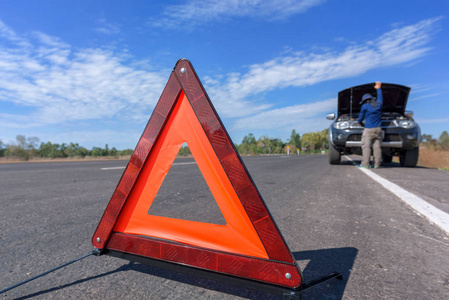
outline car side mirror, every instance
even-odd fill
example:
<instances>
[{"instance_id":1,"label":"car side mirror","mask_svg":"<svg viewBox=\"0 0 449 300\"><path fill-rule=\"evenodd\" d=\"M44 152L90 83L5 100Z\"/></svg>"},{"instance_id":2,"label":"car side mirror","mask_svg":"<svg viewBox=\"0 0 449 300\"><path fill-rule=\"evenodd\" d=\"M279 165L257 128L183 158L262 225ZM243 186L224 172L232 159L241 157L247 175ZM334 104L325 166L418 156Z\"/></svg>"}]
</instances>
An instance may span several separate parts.
<instances>
[{"instance_id":1,"label":"car side mirror","mask_svg":"<svg viewBox=\"0 0 449 300\"><path fill-rule=\"evenodd\" d=\"M414 112L412 111L405 111L405 116L411 118L413 118L414 114Z\"/></svg>"},{"instance_id":2,"label":"car side mirror","mask_svg":"<svg viewBox=\"0 0 449 300\"><path fill-rule=\"evenodd\" d=\"M336 116L335 113L330 113L326 115L326 119L330 120L334 120Z\"/></svg>"}]
</instances>

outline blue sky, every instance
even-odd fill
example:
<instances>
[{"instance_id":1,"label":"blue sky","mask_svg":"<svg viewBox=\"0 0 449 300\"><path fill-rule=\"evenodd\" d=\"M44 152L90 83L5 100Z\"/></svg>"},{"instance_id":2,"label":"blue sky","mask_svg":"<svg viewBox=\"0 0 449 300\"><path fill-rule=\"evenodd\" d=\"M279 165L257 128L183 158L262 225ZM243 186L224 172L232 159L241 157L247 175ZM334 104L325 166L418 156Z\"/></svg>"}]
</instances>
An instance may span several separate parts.
<instances>
[{"instance_id":1,"label":"blue sky","mask_svg":"<svg viewBox=\"0 0 449 300\"><path fill-rule=\"evenodd\" d=\"M445 130L449 130L449 2L445 0L422 1L408 0L361 2L357 0L338 1L334 0L265 0L117 1L0 0L0 140L7 144L14 142L16 135L37 136L44 142L76 142L88 148L107 145L120 149L134 148L160 96L174 65L180 57L191 61L234 142L238 143L249 133L287 140L293 128L300 134L327 129L331 122L324 118L327 113L336 112L338 91L356 85L377 81L402 84L412 87L407 109L414 111L423 132L438 137Z\"/></svg>"}]
</instances>

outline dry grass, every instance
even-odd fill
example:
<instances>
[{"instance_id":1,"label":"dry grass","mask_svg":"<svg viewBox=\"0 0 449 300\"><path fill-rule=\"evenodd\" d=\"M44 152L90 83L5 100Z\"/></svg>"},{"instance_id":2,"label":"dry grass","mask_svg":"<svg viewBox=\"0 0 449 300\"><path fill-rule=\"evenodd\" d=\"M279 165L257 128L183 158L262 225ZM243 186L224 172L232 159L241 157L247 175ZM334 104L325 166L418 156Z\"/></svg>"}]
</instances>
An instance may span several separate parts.
<instances>
[{"instance_id":1,"label":"dry grass","mask_svg":"<svg viewBox=\"0 0 449 300\"><path fill-rule=\"evenodd\" d=\"M449 152L447 149L446 151L429 148L420 148L419 158L418 162L418 166L432 168L436 168L449 170Z\"/></svg>"}]
</instances>

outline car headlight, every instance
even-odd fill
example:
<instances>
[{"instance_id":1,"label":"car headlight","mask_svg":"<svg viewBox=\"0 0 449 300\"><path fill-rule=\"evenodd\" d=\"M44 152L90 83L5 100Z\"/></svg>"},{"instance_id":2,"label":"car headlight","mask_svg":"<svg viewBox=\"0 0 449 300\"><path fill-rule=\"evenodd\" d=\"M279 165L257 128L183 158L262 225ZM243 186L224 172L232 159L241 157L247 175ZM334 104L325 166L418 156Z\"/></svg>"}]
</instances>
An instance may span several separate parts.
<instances>
[{"instance_id":1,"label":"car headlight","mask_svg":"<svg viewBox=\"0 0 449 300\"><path fill-rule=\"evenodd\" d=\"M410 120L400 120L398 123L399 127L406 128L404 129L409 129L414 127L416 126L415 122L414 122Z\"/></svg>"},{"instance_id":2,"label":"car headlight","mask_svg":"<svg viewBox=\"0 0 449 300\"><path fill-rule=\"evenodd\" d=\"M345 129L349 128L349 122L345 121L346 122L338 122L334 123L334 128L339 129Z\"/></svg>"}]
</instances>

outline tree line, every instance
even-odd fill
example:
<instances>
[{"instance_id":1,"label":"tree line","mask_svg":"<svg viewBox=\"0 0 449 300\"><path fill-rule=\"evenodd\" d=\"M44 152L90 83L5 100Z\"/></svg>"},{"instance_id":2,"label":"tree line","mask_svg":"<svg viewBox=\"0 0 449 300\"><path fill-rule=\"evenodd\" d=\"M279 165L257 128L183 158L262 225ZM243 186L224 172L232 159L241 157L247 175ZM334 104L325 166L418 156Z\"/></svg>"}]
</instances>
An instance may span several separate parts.
<instances>
[{"instance_id":1,"label":"tree line","mask_svg":"<svg viewBox=\"0 0 449 300\"><path fill-rule=\"evenodd\" d=\"M293 129L289 139L285 142L278 138L271 138L265 135L256 140L255 136L251 133L245 136L242 140L241 144L235 145L240 154L244 155L275 154L298 153L302 153L317 152L328 149L329 145L328 136L328 129L321 131L306 133L302 136Z\"/></svg>"},{"instance_id":2,"label":"tree line","mask_svg":"<svg viewBox=\"0 0 449 300\"><path fill-rule=\"evenodd\" d=\"M30 159L37 158L85 158L86 156L97 157L102 157L109 156L118 158L119 156L130 155L133 153L133 149L118 150L114 147L110 148L107 143L104 148L98 147L94 147L90 150L87 149L81 146L77 143L62 143L62 144L47 142L40 142L40 139L36 137L27 137L23 135L18 135L16 138L16 143L8 144L4 144L0 139L0 157L14 158L26 161Z\"/></svg>"},{"instance_id":3,"label":"tree line","mask_svg":"<svg viewBox=\"0 0 449 300\"><path fill-rule=\"evenodd\" d=\"M130 155L133 153L133 149L118 150L114 147L110 148L107 143L104 148L98 147L94 147L90 150L73 142L60 144L49 142L41 142L39 138L35 137L27 137L24 135L17 135L15 143L5 144L0 140L0 157L13 158L26 161L35 158L48 158L52 159L59 158L74 158L97 157L116 157ZM270 138L265 135L257 139L251 132L245 136L240 144L234 144L241 155L278 154L319 151L328 149L327 129L321 131L303 134L302 138L296 130L292 130L290 138L285 142L278 138ZM180 156L185 156L192 155L187 145L183 145L178 154Z\"/></svg>"},{"instance_id":4,"label":"tree line","mask_svg":"<svg viewBox=\"0 0 449 300\"><path fill-rule=\"evenodd\" d=\"M112 157L127 156L133 153L133 149L118 150L114 147L110 148L107 143L104 148L98 147L93 147L90 151L76 143L64 143L60 144L48 142L40 142L40 139L36 137L27 137L19 134L16 138L16 143L8 144L4 144L0 139L0 157L13 158L24 160L28 160L34 158L74 158L97 157ZM328 129L321 131L306 133L302 136L293 129L289 139L285 142L278 138L271 138L266 135L257 138L251 133L245 136L240 144L235 144L236 148L241 155L282 154L292 153L290 154L320 152L329 148L328 133ZM445 130L438 139L433 138L432 135L424 134L421 137L421 144L427 147L437 150L449 150L449 134ZM191 155L190 149L185 145L181 147L178 156L186 156Z\"/></svg>"},{"instance_id":5,"label":"tree line","mask_svg":"<svg viewBox=\"0 0 449 300\"><path fill-rule=\"evenodd\" d=\"M449 135L447 131L443 131L439 138L437 139L433 138L432 135L427 134L423 134L421 137L421 143L425 146L435 150L449 150Z\"/></svg>"}]
</instances>

